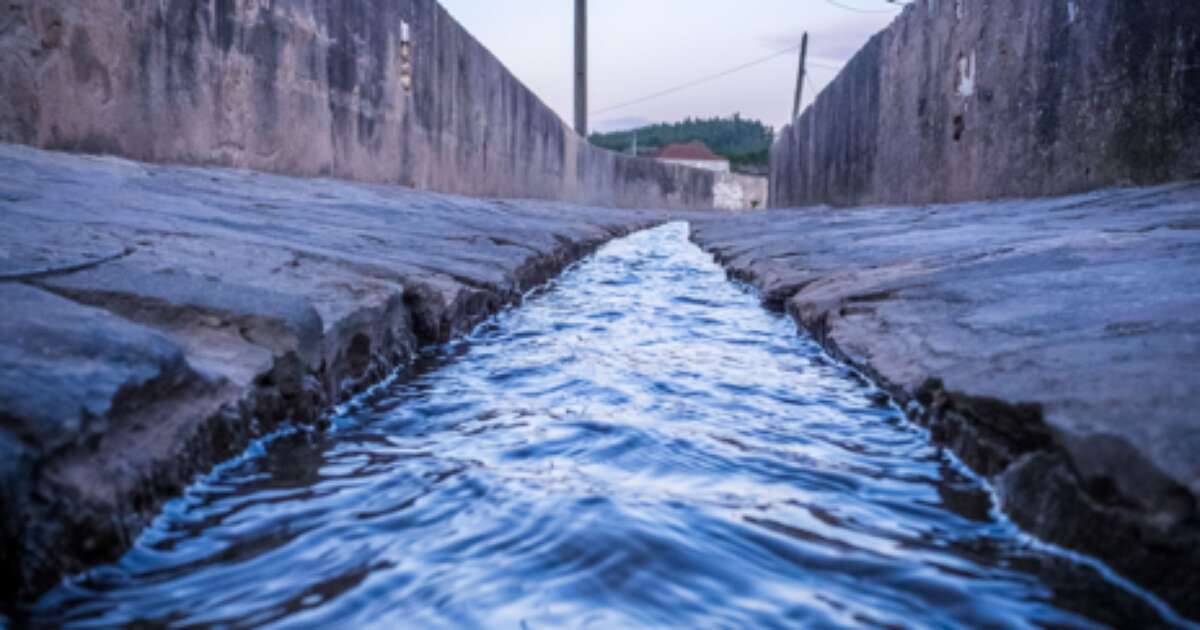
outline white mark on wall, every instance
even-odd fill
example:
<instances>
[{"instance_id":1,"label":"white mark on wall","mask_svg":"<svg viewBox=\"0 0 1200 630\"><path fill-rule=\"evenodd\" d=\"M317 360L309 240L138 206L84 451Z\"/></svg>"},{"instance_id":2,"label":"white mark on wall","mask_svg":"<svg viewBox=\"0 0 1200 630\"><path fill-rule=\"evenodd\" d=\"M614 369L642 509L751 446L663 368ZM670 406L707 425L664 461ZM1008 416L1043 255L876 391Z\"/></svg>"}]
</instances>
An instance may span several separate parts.
<instances>
[{"instance_id":1,"label":"white mark on wall","mask_svg":"<svg viewBox=\"0 0 1200 630\"><path fill-rule=\"evenodd\" d=\"M768 195L768 181L766 177L750 176L731 173L720 173L715 177L713 192L714 208L720 210L747 210L765 208Z\"/></svg>"},{"instance_id":2,"label":"white mark on wall","mask_svg":"<svg viewBox=\"0 0 1200 630\"><path fill-rule=\"evenodd\" d=\"M411 91L413 70L412 59L412 47L410 27L409 23L405 21L401 21L400 27L400 56L401 60L400 71L400 84L406 92Z\"/></svg>"},{"instance_id":3,"label":"white mark on wall","mask_svg":"<svg viewBox=\"0 0 1200 630\"><path fill-rule=\"evenodd\" d=\"M727 160L698 160L676 159L663 159L659 158L659 161L678 165L721 173L727 173L731 171L731 163Z\"/></svg>"},{"instance_id":4,"label":"white mark on wall","mask_svg":"<svg viewBox=\"0 0 1200 630\"><path fill-rule=\"evenodd\" d=\"M973 96L976 88L976 54L973 50L969 57L964 55L960 55L958 61L958 73L957 92L960 97L967 98Z\"/></svg>"},{"instance_id":5,"label":"white mark on wall","mask_svg":"<svg viewBox=\"0 0 1200 630\"><path fill-rule=\"evenodd\" d=\"M961 21L965 15L965 11L964 0L955 0L955 6L956 18Z\"/></svg>"},{"instance_id":6,"label":"white mark on wall","mask_svg":"<svg viewBox=\"0 0 1200 630\"><path fill-rule=\"evenodd\" d=\"M735 182L719 179L715 182L713 191L714 203L714 208L722 210L742 210L745 203L744 192Z\"/></svg>"},{"instance_id":7,"label":"white mark on wall","mask_svg":"<svg viewBox=\"0 0 1200 630\"><path fill-rule=\"evenodd\" d=\"M1074 23L1078 15L1078 5L1076 0L1067 0L1068 16L1068 23Z\"/></svg>"}]
</instances>

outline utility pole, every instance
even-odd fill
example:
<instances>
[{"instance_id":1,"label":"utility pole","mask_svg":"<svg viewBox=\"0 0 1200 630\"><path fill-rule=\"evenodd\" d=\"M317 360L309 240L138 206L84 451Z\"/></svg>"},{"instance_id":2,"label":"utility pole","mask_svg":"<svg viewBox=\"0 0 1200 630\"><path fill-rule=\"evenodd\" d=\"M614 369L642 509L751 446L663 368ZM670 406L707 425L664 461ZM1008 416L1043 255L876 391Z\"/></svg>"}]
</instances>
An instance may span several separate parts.
<instances>
[{"instance_id":1,"label":"utility pole","mask_svg":"<svg viewBox=\"0 0 1200 630\"><path fill-rule=\"evenodd\" d=\"M806 60L808 44L808 32L803 33L800 51L800 58L798 76L795 92L794 107L792 120L794 121L799 117L806 72Z\"/></svg>"},{"instance_id":2,"label":"utility pole","mask_svg":"<svg viewBox=\"0 0 1200 630\"><path fill-rule=\"evenodd\" d=\"M586 138L588 131L587 90L588 86L587 75L587 0L575 0L575 128L578 134Z\"/></svg>"}]
</instances>

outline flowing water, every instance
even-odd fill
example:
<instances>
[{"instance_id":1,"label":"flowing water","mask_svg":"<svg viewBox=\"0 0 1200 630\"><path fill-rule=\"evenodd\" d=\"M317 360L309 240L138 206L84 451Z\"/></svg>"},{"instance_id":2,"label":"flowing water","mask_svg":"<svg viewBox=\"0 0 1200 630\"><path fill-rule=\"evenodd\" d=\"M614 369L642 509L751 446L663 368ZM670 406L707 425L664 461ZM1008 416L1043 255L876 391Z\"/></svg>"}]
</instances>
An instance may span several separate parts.
<instances>
[{"instance_id":1,"label":"flowing water","mask_svg":"<svg viewBox=\"0 0 1200 630\"><path fill-rule=\"evenodd\" d=\"M828 357L783 317L761 309L754 295L728 282L717 265L686 240L686 225L673 224L614 242L546 288L457 343L426 353L412 376L400 377L337 411L329 431L297 429L262 443L196 483L172 503L119 562L67 581L36 604L31 619L44 624L106 627L117 624L313 627L920 627L1069 627L1162 625L1154 603L1104 577L1104 567L1049 551L996 515L988 490L902 416L879 390Z\"/></svg>"}]
</instances>

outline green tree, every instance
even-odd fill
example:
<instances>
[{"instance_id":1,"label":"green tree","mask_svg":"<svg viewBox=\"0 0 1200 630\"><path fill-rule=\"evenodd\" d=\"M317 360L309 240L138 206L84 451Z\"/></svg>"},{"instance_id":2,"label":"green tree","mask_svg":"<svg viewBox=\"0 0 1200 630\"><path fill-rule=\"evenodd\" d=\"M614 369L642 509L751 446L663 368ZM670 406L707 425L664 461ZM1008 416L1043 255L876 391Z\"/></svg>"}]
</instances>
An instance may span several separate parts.
<instances>
[{"instance_id":1,"label":"green tree","mask_svg":"<svg viewBox=\"0 0 1200 630\"><path fill-rule=\"evenodd\" d=\"M773 129L757 120L743 118L736 113L727 118L694 119L690 117L680 122L655 124L636 129L602 134L598 133L592 134L589 139L593 144L616 151L630 151L636 134L639 149L646 152L654 151L669 144L697 141L703 142L715 153L730 160L734 168L741 170L758 170L767 166L769 149L774 137Z\"/></svg>"}]
</instances>

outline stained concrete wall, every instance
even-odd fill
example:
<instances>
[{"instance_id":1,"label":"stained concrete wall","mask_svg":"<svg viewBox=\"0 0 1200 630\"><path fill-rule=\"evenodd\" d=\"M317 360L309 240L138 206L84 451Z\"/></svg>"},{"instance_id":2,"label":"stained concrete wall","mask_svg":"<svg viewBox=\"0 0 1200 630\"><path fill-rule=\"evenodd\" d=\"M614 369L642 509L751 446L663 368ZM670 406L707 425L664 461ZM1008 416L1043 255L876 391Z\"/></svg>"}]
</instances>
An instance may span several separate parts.
<instances>
[{"instance_id":1,"label":"stained concrete wall","mask_svg":"<svg viewBox=\"0 0 1200 630\"><path fill-rule=\"evenodd\" d=\"M661 162L703 169L721 173L727 173L731 172L731 163L727 160L697 160L675 159L666 159L658 158Z\"/></svg>"},{"instance_id":2,"label":"stained concrete wall","mask_svg":"<svg viewBox=\"0 0 1200 630\"><path fill-rule=\"evenodd\" d=\"M719 173L714 189L714 208L722 210L742 210L763 209L767 208L768 190L768 181L767 177L747 175L736 173Z\"/></svg>"},{"instance_id":3,"label":"stained concrete wall","mask_svg":"<svg viewBox=\"0 0 1200 630\"><path fill-rule=\"evenodd\" d=\"M78 2L74 0L12 0L0 8L0 142L17 142L45 148L119 155L139 160L233 166L300 176L328 176L473 195L559 199L597 205L636 207L712 207L713 175L615 154L587 145L433 0L163 0L156 2ZM401 22L411 24L412 84L408 91L402 83Z\"/></svg>"},{"instance_id":4,"label":"stained concrete wall","mask_svg":"<svg viewBox=\"0 0 1200 630\"><path fill-rule=\"evenodd\" d=\"M1200 3L1195 0L916 0L887 28L866 45L796 123L784 129L771 152L771 205L910 203L1064 194L1123 184L1147 184L1200 176Z\"/></svg>"}]
</instances>

